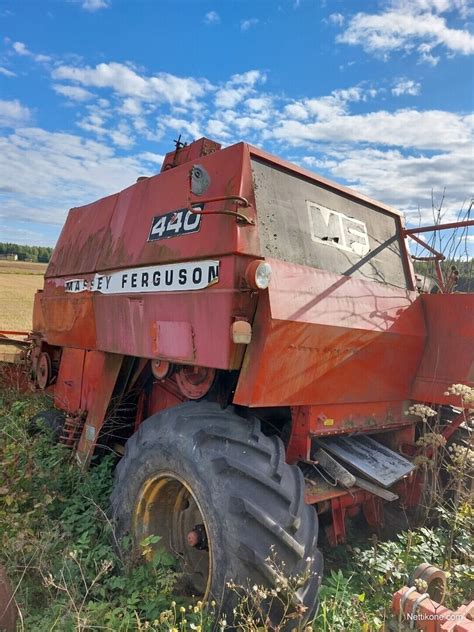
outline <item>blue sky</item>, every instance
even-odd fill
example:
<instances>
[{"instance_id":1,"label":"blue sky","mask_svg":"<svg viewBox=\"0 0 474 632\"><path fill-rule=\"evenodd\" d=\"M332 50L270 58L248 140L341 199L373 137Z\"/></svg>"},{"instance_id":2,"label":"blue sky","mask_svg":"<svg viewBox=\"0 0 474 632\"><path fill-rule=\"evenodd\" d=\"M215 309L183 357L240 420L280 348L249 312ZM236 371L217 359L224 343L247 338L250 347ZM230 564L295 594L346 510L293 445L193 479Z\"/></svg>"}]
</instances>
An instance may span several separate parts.
<instances>
[{"instance_id":1,"label":"blue sky","mask_svg":"<svg viewBox=\"0 0 474 632\"><path fill-rule=\"evenodd\" d=\"M473 194L473 104L474 4L469 0L222 0L218 1L184 0L0 0L0 240L53 246L69 209L128 186L139 176L159 172L162 157L180 132L187 141L204 135L228 145L244 139L404 211L410 223L433 222L432 197L437 206L443 197L444 219L455 219L461 209L467 210Z\"/></svg>"}]
</instances>

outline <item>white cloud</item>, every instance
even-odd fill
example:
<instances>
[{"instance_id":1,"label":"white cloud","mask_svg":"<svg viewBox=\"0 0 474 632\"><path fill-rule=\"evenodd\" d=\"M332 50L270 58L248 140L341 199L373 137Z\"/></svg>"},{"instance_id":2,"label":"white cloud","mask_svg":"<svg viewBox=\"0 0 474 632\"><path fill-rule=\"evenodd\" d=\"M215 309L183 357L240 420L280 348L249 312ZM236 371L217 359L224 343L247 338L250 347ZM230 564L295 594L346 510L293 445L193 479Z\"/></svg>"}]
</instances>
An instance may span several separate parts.
<instances>
[{"instance_id":1,"label":"white cloud","mask_svg":"<svg viewBox=\"0 0 474 632\"><path fill-rule=\"evenodd\" d=\"M51 57L47 55L41 54L36 54L30 51L24 43L18 41L12 43L12 47L15 52L20 56L29 57L33 58L36 62L47 62L51 61Z\"/></svg>"},{"instance_id":2,"label":"white cloud","mask_svg":"<svg viewBox=\"0 0 474 632\"><path fill-rule=\"evenodd\" d=\"M12 71L6 68L0 66L0 74L7 77L15 77L18 75Z\"/></svg>"},{"instance_id":3,"label":"white cloud","mask_svg":"<svg viewBox=\"0 0 474 632\"><path fill-rule=\"evenodd\" d=\"M122 113L134 117L142 115L142 104L139 100L129 97L124 100L120 109Z\"/></svg>"},{"instance_id":4,"label":"white cloud","mask_svg":"<svg viewBox=\"0 0 474 632\"><path fill-rule=\"evenodd\" d=\"M107 0L82 0L81 7L85 10L90 12L94 12L101 9L108 8L110 5Z\"/></svg>"},{"instance_id":5,"label":"white cloud","mask_svg":"<svg viewBox=\"0 0 474 632\"><path fill-rule=\"evenodd\" d=\"M0 139L0 188L3 192L5 199L0 210L0 217L16 220L27 217L29 221L61 225L69 208L81 205L124 188L135 182L137 177L148 171L140 156L118 157L112 148L104 143L84 139L76 135L50 132L36 128L24 128Z\"/></svg>"},{"instance_id":6,"label":"white cloud","mask_svg":"<svg viewBox=\"0 0 474 632\"><path fill-rule=\"evenodd\" d=\"M53 88L55 92L71 100L80 102L89 100L94 96L91 92L82 88L78 86L71 86L67 85L55 84Z\"/></svg>"},{"instance_id":7,"label":"white cloud","mask_svg":"<svg viewBox=\"0 0 474 632\"><path fill-rule=\"evenodd\" d=\"M412 80L400 78L391 90L392 94L396 96L407 95L415 96L420 94L421 87L419 83Z\"/></svg>"},{"instance_id":8,"label":"white cloud","mask_svg":"<svg viewBox=\"0 0 474 632\"><path fill-rule=\"evenodd\" d=\"M426 63L434 67L439 63L440 57L436 56L431 53L432 49L432 46L428 44L420 44L417 50L419 54L419 63Z\"/></svg>"},{"instance_id":9,"label":"white cloud","mask_svg":"<svg viewBox=\"0 0 474 632\"><path fill-rule=\"evenodd\" d=\"M33 54L27 49L27 48L25 44L21 42L13 42L12 47L16 53L22 56L29 56Z\"/></svg>"},{"instance_id":10,"label":"white cloud","mask_svg":"<svg viewBox=\"0 0 474 632\"><path fill-rule=\"evenodd\" d=\"M178 77L168 73L161 73L148 77L139 75L132 67L119 63L112 62L99 64L94 68L62 65L55 69L52 74L53 78L61 80L67 80L87 86L111 90L120 95L153 102L166 102L184 105L190 105L195 99L204 95L210 88L210 84L205 80Z\"/></svg>"},{"instance_id":11,"label":"white cloud","mask_svg":"<svg viewBox=\"0 0 474 632\"><path fill-rule=\"evenodd\" d=\"M15 99L16 100L0 100L0 126L5 127L14 127L17 125L25 123L30 118L31 114L30 110L25 106L22 105L19 100Z\"/></svg>"},{"instance_id":12,"label":"white cloud","mask_svg":"<svg viewBox=\"0 0 474 632\"><path fill-rule=\"evenodd\" d=\"M216 119L210 119L207 124L207 133L212 137L210 138L224 139L229 137L229 134L227 130L227 126L226 122Z\"/></svg>"},{"instance_id":13,"label":"white cloud","mask_svg":"<svg viewBox=\"0 0 474 632\"><path fill-rule=\"evenodd\" d=\"M466 55L474 53L474 36L467 30L449 27L441 12L453 10L460 10L468 3L445 0L398 0L381 13L373 14L361 12L352 17L346 30L337 37L337 41L348 44L362 46L366 52L380 54L386 57L393 51L402 50L408 53L418 52L420 60L436 65L436 58L431 51L437 47L445 48L450 54L461 54Z\"/></svg>"},{"instance_id":14,"label":"white cloud","mask_svg":"<svg viewBox=\"0 0 474 632\"><path fill-rule=\"evenodd\" d=\"M334 90L330 95L311 99L307 99L302 103L290 104L287 108L287 113L296 112L295 118L299 120L304 119L303 113L311 113L320 120L328 120L346 113L351 102L365 101L369 97L375 96L376 92L370 89L365 90L360 86L356 86L345 89Z\"/></svg>"},{"instance_id":15,"label":"white cloud","mask_svg":"<svg viewBox=\"0 0 474 632\"><path fill-rule=\"evenodd\" d=\"M216 104L218 108L230 108L234 107L239 104L248 92L248 88L223 88L219 90L216 95Z\"/></svg>"},{"instance_id":16,"label":"white cloud","mask_svg":"<svg viewBox=\"0 0 474 632\"><path fill-rule=\"evenodd\" d=\"M340 153L328 151L322 164L310 157L305 160L306 164L315 168L330 167L331 173L336 179L344 179L353 187L376 199L382 200L409 214L418 214L418 207L425 210L423 221L427 222L431 219L431 194L440 195L446 189L446 210L448 214L446 219L455 219L462 202L473 193L466 187L470 179L470 163L468 151L455 151L448 153L438 153L432 156L423 156L405 155L398 150L386 150L353 148Z\"/></svg>"},{"instance_id":17,"label":"white cloud","mask_svg":"<svg viewBox=\"0 0 474 632\"><path fill-rule=\"evenodd\" d=\"M290 118L300 120L304 120L308 118L309 114L307 109L302 103L298 102L294 102L285 106L284 113Z\"/></svg>"},{"instance_id":18,"label":"white cloud","mask_svg":"<svg viewBox=\"0 0 474 632\"><path fill-rule=\"evenodd\" d=\"M219 15L216 11L212 10L205 14L204 21L207 25L216 25L220 23L221 19Z\"/></svg>"},{"instance_id":19,"label":"white cloud","mask_svg":"<svg viewBox=\"0 0 474 632\"><path fill-rule=\"evenodd\" d=\"M205 134L225 144L245 140L287 157L303 159L306 164L337 180L342 180L382 201L410 211L420 205L430 208L429 195L446 187L454 208L469 195L471 152L474 117L440 110L397 109L392 111L370 107L370 99L380 94L386 97L418 94L421 85L406 77L394 78L391 86L383 88L367 82L304 98L291 100L264 87L266 76L262 70L255 69L237 74L216 86L194 77L182 78L163 73L151 76L129 65L110 62L91 67L78 63L56 67L50 73L63 83L52 85L57 92L77 101L79 134L60 134L34 128L21 128L32 114L18 101L0 102L0 119L17 128L15 133L3 139L0 148L0 183L7 196L0 213L11 218L29 217L31 208L39 221L61 224L67 206L81 204L134 182L137 177L159 169L162 154L153 152L158 141L171 139L182 132L188 142ZM143 143L135 149L138 137Z\"/></svg>"},{"instance_id":20,"label":"white cloud","mask_svg":"<svg viewBox=\"0 0 474 632\"><path fill-rule=\"evenodd\" d=\"M461 147L466 148L473 142L473 117L435 110L427 111L419 111L412 109L402 109L394 112L378 111L355 115L334 113L332 117L305 123L295 120L283 119L269 132L269 136L293 144L301 144L309 142L348 143L364 143L422 150L450 150Z\"/></svg>"},{"instance_id":21,"label":"white cloud","mask_svg":"<svg viewBox=\"0 0 474 632\"><path fill-rule=\"evenodd\" d=\"M254 117L245 116L234 118L233 123L240 133L245 133L250 130L264 130L267 126L266 122Z\"/></svg>"},{"instance_id":22,"label":"white cloud","mask_svg":"<svg viewBox=\"0 0 474 632\"><path fill-rule=\"evenodd\" d=\"M249 18L251 19L242 20L240 23L240 27L242 31L246 31L254 27L259 23L259 19L255 18Z\"/></svg>"},{"instance_id":23,"label":"white cloud","mask_svg":"<svg viewBox=\"0 0 474 632\"><path fill-rule=\"evenodd\" d=\"M160 118L160 125L174 130L180 133L188 134L191 139L194 140L199 138L203 135L200 128L198 121L191 121L184 119L180 119L173 116L165 116Z\"/></svg>"},{"instance_id":24,"label":"white cloud","mask_svg":"<svg viewBox=\"0 0 474 632\"><path fill-rule=\"evenodd\" d=\"M255 112L259 112L261 113L267 111L271 108L272 103L272 99L268 97L254 97L246 100L246 104L249 109Z\"/></svg>"},{"instance_id":25,"label":"white cloud","mask_svg":"<svg viewBox=\"0 0 474 632\"><path fill-rule=\"evenodd\" d=\"M256 84L265 82L266 78L265 74L258 70L253 70L245 73L233 75L229 81L225 83L223 87L217 90L215 100L217 108L233 108L245 98L253 94Z\"/></svg>"},{"instance_id":26,"label":"white cloud","mask_svg":"<svg viewBox=\"0 0 474 632\"><path fill-rule=\"evenodd\" d=\"M159 165L161 167L162 164L164 159L164 155L151 152L144 152L139 155L140 159L148 163L151 163L155 165Z\"/></svg>"},{"instance_id":27,"label":"white cloud","mask_svg":"<svg viewBox=\"0 0 474 632\"><path fill-rule=\"evenodd\" d=\"M328 19L330 23L334 24L338 26L342 26L343 25L345 20L344 16L340 13L332 13L334 14L330 14Z\"/></svg>"},{"instance_id":28,"label":"white cloud","mask_svg":"<svg viewBox=\"0 0 474 632\"><path fill-rule=\"evenodd\" d=\"M51 61L52 58L50 56L42 54L38 54L33 56L36 62L47 62Z\"/></svg>"},{"instance_id":29,"label":"white cloud","mask_svg":"<svg viewBox=\"0 0 474 632\"><path fill-rule=\"evenodd\" d=\"M2 236L2 240L12 243L24 244L28 245L47 246L51 245L40 232L27 229L13 227L5 223L6 224L0 224L0 235Z\"/></svg>"},{"instance_id":30,"label":"white cloud","mask_svg":"<svg viewBox=\"0 0 474 632\"><path fill-rule=\"evenodd\" d=\"M472 13L472 0L392 0L392 6L399 10L408 10L421 13L427 12L433 12L438 14L455 12L459 13L463 19Z\"/></svg>"},{"instance_id":31,"label":"white cloud","mask_svg":"<svg viewBox=\"0 0 474 632\"><path fill-rule=\"evenodd\" d=\"M108 130L108 134L114 144L121 148L127 149L132 147L135 143L135 139L132 135L130 128L122 121L115 129Z\"/></svg>"}]
</instances>

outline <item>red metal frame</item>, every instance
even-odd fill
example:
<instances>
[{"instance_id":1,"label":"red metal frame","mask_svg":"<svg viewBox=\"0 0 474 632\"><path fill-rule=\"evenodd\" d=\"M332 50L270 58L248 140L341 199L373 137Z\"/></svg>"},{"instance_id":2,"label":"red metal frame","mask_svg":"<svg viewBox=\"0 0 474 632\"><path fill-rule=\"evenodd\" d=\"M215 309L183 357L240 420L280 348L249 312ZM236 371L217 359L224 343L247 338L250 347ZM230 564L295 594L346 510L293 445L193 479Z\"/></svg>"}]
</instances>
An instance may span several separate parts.
<instances>
[{"instance_id":1,"label":"red metal frame","mask_svg":"<svg viewBox=\"0 0 474 632\"><path fill-rule=\"evenodd\" d=\"M447 289L440 263L447 258L444 255L416 236L418 233L434 232L456 228L474 226L474 220L463 220L465 221L454 222L443 224L407 229L403 229L403 234L406 236L411 238L435 256L431 257L411 257L415 260L424 261L434 261L436 273L440 290L444 293Z\"/></svg>"}]
</instances>

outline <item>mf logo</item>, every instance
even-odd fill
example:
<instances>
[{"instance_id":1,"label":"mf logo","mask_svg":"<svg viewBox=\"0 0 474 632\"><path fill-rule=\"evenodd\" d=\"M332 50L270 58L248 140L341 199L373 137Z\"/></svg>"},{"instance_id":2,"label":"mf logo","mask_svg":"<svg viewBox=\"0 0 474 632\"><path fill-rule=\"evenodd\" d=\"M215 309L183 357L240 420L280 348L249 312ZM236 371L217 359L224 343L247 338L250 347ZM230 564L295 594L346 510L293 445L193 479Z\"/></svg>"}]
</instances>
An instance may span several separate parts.
<instances>
[{"instance_id":1,"label":"mf logo","mask_svg":"<svg viewBox=\"0 0 474 632\"><path fill-rule=\"evenodd\" d=\"M368 254L370 250L369 240L367 230L365 223L310 201L307 202L311 235L312 241L341 249L355 254L362 257Z\"/></svg>"}]
</instances>

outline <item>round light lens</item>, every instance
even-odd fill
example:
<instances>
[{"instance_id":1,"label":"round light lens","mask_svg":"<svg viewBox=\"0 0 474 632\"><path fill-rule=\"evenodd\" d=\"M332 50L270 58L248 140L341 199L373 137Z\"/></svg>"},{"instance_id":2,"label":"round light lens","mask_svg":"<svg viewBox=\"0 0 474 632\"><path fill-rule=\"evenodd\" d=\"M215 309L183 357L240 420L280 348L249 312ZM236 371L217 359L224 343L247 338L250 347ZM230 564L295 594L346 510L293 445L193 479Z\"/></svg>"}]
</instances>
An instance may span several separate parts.
<instances>
[{"instance_id":1,"label":"round light lens","mask_svg":"<svg viewBox=\"0 0 474 632\"><path fill-rule=\"evenodd\" d=\"M255 285L260 289L264 289L268 288L271 278L272 273L272 269L269 263L265 262L261 262L256 269L255 274Z\"/></svg>"}]
</instances>

